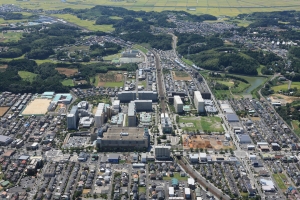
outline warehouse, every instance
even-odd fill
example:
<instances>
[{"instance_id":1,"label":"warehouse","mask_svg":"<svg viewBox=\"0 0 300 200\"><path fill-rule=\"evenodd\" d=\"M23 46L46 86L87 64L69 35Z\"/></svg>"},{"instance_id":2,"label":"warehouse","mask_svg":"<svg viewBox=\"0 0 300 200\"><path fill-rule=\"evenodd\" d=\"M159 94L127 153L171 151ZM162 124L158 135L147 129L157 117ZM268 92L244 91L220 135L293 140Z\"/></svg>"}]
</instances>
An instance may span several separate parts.
<instances>
[{"instance_id":1,"label":"warehouse","mask_svg":"<svg viewBox=\"0 0 300 200\"><path fill-rule=\"evenodd\" d=\"M2 146L6 146L12 142L14 140L12 138L7 136L1 135L0 136L0 145Z\"/></svg>"},{"instance_id":2,"label":"warehouse","mask_svg":"<svg viewBox=\"0 0 300 200\"><path fill-rule=\"evenodd\" d=\"M232 114L227 114L226 117L227 121L230 122L239 122L239 119L237 115L235 114L234 114L230 113Z\"/></svg>"},{"instance_id":3,"label":"warehouse","mask_svg":"<svg viewBox=\"0 0 300 200\"><path fill-rule=\"evenodd\" d=\"M251 144L252 142L250 136L246 134L241 134L239 135L235 135L237 136L237 140L242 144Z\"/></svg>"}]
</instances>

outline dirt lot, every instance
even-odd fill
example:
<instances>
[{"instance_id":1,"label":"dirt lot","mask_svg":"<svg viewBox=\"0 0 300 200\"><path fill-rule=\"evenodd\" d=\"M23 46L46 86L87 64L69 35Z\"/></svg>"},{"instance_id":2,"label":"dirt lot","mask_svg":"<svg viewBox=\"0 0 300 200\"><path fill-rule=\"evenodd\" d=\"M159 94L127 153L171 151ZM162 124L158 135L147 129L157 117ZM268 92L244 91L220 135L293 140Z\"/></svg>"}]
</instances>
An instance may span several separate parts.
<instances>
[{"instance_id":1,"label":"dirt lot","mask_svg":"<svg viewBox=\"0 0 300 200\"><path fill-rule=\"evenodd\" d=\"M63 68L55 68L60 74L64 74L68 77L69 77L76 74L77 72L78 74L78 69Z\"/></svg>"},{"instance_id":2,"label":"dirt lot","mask_svg":"<svg viewBox=\"0 0 300 200\"><path fill-rule=\"evenodd\" d=\"M9 109L9 107L0 107L0 117L2 117Z\"/></svg>"},{"instance_id":3,"label":"dirt lot","mask_svg":"<svg viewBox=\"0 0 300 200\"><path fill-rule=\"evenodd\" d=\"M98 87L103 86L104 86L106 82L122 82L123 80L123 73L121 72L114 71L110 71L104 74L99 74L99 80Z\"/></svg>"},{"instance_id":4,"label":"dirt lot","mask_svg":"<svg viewBox=\"0 0 300 200\"><path fill-rule=\"evenodd\" d=\"M32 101L31 101L24 110L22 114L25 115L43 115L47 113L47 109L51 102L51 100L49 99L36 99Z\"/></svg>"},{"instance_id":5,"label":"dirt lot","mask_svg":"<svg viewBox=\"0 0 300 200\"><path fill-rule=\"evenodd\" d=\"M197 135L190 137L188 135L184 134L183 136L182 134L183 144L183 148L186 149L191 149L189 148L198 149L205 149L212 148L216 150L224 149L233 148L232 143L226 141L224 135Z\"/></svg>"},{"instance_id":6,"label":"dirt lot","mask_svg":"<svg viewBox=\"0 0 300 200\"><path fill-rule=\"evenodd\" d=\"M171 73L173 77L174 81L175 80L191 81L192 80L190 76L186 72L180 71L172 71Z\"/></svg>"},{"instance_id":7,"label":"dirt lot","mask_svg":"<svg viewBox=\"0 0 300 200\"><path fill-rule=\"evenodd\" d=\"M287 96L280 94L274 94L270 96L271 101L274 102L272 101L277 102L281 102L282 104L291 103L294 101L299 100L300 100L300 97Z\"/></svg>"}]
</instances>

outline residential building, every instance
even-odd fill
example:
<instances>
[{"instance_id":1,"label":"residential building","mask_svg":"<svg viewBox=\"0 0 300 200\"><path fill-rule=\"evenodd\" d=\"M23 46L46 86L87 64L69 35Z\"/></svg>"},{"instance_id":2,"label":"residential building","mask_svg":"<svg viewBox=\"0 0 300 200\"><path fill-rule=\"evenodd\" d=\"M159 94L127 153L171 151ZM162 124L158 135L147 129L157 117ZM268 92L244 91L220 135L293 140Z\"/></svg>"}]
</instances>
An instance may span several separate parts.
<instances>
[{"instance_id":1,"label":"residential building","mask_svg":"<svg viewBox=\"0 0 300 200\"><path fill-rule=\"evenodd\" d=\"M198 91L194 91L194 102L196 109L198 113L202 113L205 112L204 106L205 107L204 101L200 92Z\"/></svg>"},{"instance_id":2,"label":"residential building","mask_svg":"<svg viewBox=\"0 0 300 200\"><path fill-rule=\"evenodd\" d=\"M67 123L68 129L75 129L77 128L78 114L78 108L77 106L73 106L70 112L67 116Z\"/></svg>"},{"instance_id":3,"label":"residential building","mask_svg":"<svg viewBox=\"0 0 300 200\"><path fill-rule=\"evenodd\" d=\"M132 102L130 102L128 106L128 127L136 127L137 123L136 116L135 104Z\"/></svg>"},{"instance_id":4,"label":"residential building","mask_svg":"<svg viewBox=\"0 0 300 200\"><path fill-rule=\"evenodd\" d=\"M174 105L176 113L182 113L183 111L183 103L180 97L181 96L175 95L174 98Z\"/></svg>"},{"instance_id":5,"label":"residential building","mask_svg":"<svg viewBox=\"0 0 300 200\"><path fill-rule=\"evenodd\" d=\"M172 123L170 118L169 117L168 113L161 113L161 124L163 133L172 133Z\"/></svg>"},{"instance_id":6,"label":"residential building","mask_svg":"<svg viewBox=\"0 0 300 200\"><path fill-rule=\"evenodd\" d=\"M98 129L99 128L103 125L105 117L105 113L104 110L105 104L103 103L99 103L95 114L95 125Z\"/></svg>"},{"instance_id":7,"label":"residential building","mask_svg":"<svg viewBox=\"0 0 300 200\"><path fill-rule=\"evenodd\" d=\"M6 146L12 142L14 140L12 138L7 136L1 135L0 136L0 146Z\"/></svg>"}]
</instances>

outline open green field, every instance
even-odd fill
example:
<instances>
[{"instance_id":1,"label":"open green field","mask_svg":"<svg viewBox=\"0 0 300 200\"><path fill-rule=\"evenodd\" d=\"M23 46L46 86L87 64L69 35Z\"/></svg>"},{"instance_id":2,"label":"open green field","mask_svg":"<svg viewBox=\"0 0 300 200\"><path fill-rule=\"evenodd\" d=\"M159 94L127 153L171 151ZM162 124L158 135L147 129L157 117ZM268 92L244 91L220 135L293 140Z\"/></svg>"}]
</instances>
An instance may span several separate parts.
<instances>
[{"instance_id":1,"label":"open green field","mask_svg":"<svg viewBox=\"0 0 300 200\"><path fill-rule=\"evenodd\" d=\"M99 31L110 32L114 30L115 29L111 26L113 25L95 25L95 21L83 20L80 19L76 16L69 14L53 14L52 16L56 17L60 19L62 19L68 22L73 23L77 25L92 31Z\"/></svg>"},{"instance_id":2,"label":"open green field","mask_svg":"<svg viewBox=\"0 0 300 200\"><path fill-rule=\"evenodd\" d=\"M141 51L146 54L148 51L146 48L140 45L135 44L134 46L133 44L133 48L137 49Z\"/></svg>"},{"instance_id":3,"label":"open green field","mask_svg":"<svg viewBox=\"0 0 300 200\"><path fill-rule=\"evenodd\" d=\"M179 179L177 180L179 181L187 181L188 177L184 176L186 177L182 177L181 178L180 173L176 172L172 174L175 176L171 177L168 176L164 177L163 176L163 180L169 181L173 178Z\"/></svg>"},{"instance_id":4,"label":"open green field","mask_svg":"<svg viewBox=\"0 0 300 200\"><path fill-rule=\"evenodd\" d=\"M37 75L37 74L26 71L18 71L19 76L24 80L31 82L32 82Z\"/></svg>"},{"instance_id":5,"label":"open green field","mask_svg":"<svg viewBox=\"0 0 300 200\"><path fill-rule=\"evenodd\" d=\"M287 187L284 182L283 180L286 180L286 176L283 174L273 174L274 180L275 180L277 184L280 189L285 190L287 189Z\"/></svg>"},{"instance_id":6,"label":"open green field","mask_svg":"<svg viewBox=\"0 0 300 200\"><path fill-rule=\"evenodd\" d=\"M8 33L3 33L3 36L1 33L0 40L2 42L11 42L20 40L22 36L22 33L18 32L6 32Z\"/></svg>"},{"instance_id":7,"label":"open green field","mask_svg":"<svg viewBox=\"0 0 300 200\"><path fill-rule=\"evenodd\" d=\"M146 194L146 187L138 187L138 191L140 195L142 193Z\"/></svg>"},{"instance_id":8,"label":"open green field","mask_svg":"<svg viewBox=\"0 0 300 200\"><path fill-rule=\"evenodd\" d=\"M292 125L294 129L294 131L299 137L300 135L300 126L299 128L300 122L297 120L292 120Z\"/></svg>"},{"instance_id":9,"label":"open green field","mask_svg":"<svg viewBox=\"0 0 300 200\"><path fill-rule=\"evenodd\" d=\"M121 53L116 53L118 54L115 54L103 57L103 60L106 61L111 61L115 59L120 59L121 55Z\"/></svg>"},{"instance_id":10,"label":"open green field","mask_svg":"<svg viewBox=\"0 0 300 200\"><path fill-rule=\"evenodd\" d=\"M194 63L190 60L183 57L182 56L181 60L188 65L192 66Z\"/></svg>"},{"instance_id":11,"label":"open green field","mask_svg":"<svg viewBox=\"0 0 300 200\"><path fill-rule=\"evenodd\" d=\"M67 80L63 80L62 83L64 86L74 86L73 80L71 79L65 79Z\"/></svg>"},{"instance_id":12,"label":"open green field","mask_svg":"<svg viewBox=\"0 0 300 200\"><path fill-rule=\"evenodd\" d=\"M104 87L123 87L124 86L124 82L106 82L104 85Z\"/></svg>"},{"instance_id":13,"label":"open green field","mask_svg":"<svg viewBox=\"0 0 300 200\"><path fill-rule=\"evenodd\" d=\"M192 123L193 125L193 127L182 127L183 130L191 131L196 130L201 130L209 132L223 132L224 130L221 123L221 118L217 117L206 117L200 116L202 117L180 117L179 120L179 124L184 123L184 124L188 123Z\"/></svg>"},{"instance_id":14,"label":"open green field","mask_svg":"<svg viewBox=\"0 0 300 200\"><path fill-rule=\"evenodd\" d=\"M233 87L234 85L234 83L233 82L225 81L220 81L218 80L217 82L225 85L229 87Z\"/></svg>"},{"instance_id":15,"label":"open green field","mask_svg":"<svg viewBox=\"0 0 300 200\"><path fill-rule=\"evenodd\" d=\"M284 91L288 90L288 88L289 82L287 81L285 82L283 83L285 84L278 85L271 88L276 92L280 91ZM297 88L299 91L300 87L300 82L292 82L290 88L291 89Z\"/></svg>"},{"instance_id":16,"label":"open green field","mask_svg":"<svg viewBox=\"0 0 300 200\"><path fill-rule=\"evenodd\" d=\"M12 0L8 2L11 4L19 5L24 8L37 9L51 10L55 10L67 8L79 9L90 8L96 5L113 6L118 6L129 9L134 10L155 11L174 10L179 11L183 10L195 14L211 14L217 16L235 16L242 13L263 12L277 11L288 10L300 10L300 1L294 0L284 0L286 1L278 0L254 0L250 1L230 0L216 0L202 1L196 0L186 1L182 0L172 1L162 0L164 1L152 0L126 1L93 0L67 0L65 3L60 0L53 0L49 1L45 0L34 0L26 1ZM7 4L7 0L0 0L0 4ZM188 7L195 8L194 12L193 10L189 11L187 9Z\"/></svg>"}]
</instances>

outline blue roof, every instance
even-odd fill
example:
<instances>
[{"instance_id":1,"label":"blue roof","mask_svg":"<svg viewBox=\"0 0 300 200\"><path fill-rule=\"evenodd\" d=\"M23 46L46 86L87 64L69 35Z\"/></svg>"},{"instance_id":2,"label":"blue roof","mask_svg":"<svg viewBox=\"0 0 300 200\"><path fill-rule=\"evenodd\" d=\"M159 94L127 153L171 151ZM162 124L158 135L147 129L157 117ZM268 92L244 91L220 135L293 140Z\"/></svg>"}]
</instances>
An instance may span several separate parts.
<instances>
[{"instance_id":1,"label":"blue roof","mask_svg":"<svg viewBox=\"0 0 300 200\"><path fill-rule=\"evenodd\" d=\"M171 179L172 185L178 185L179 184L178 179L174 178Z\"/></svg>"},{"instance_id":2,"label":"blue roof","mask_svg":"<svg viewBox=\"0 0 300 200\"><path fill-rule=\"evenodd\" d=\"M52 96L56 93L54 92L45 92L41 95L44 96Z\"/></svg>"}]
</instances>

